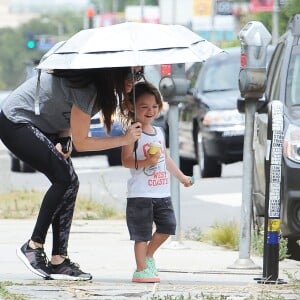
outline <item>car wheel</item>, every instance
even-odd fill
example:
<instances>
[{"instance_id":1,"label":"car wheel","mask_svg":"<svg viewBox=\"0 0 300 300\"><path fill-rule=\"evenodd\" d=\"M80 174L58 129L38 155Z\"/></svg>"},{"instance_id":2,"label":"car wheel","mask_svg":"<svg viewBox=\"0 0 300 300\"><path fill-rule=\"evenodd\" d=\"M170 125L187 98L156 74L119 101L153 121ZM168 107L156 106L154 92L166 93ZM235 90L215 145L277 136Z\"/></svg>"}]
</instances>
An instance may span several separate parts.
<instances>
[{"instance_id":1,"label":"car wheel","mask_svg":"<svg viewBox=\"0 0 300 300\"><path fill-rule=\"evenodd\" d=\"M292 238L288 238L287 249L287 254L289 255L289 259L294 259L292 260L300 261L300 246L297 240L299 240L300 239Z\"/></svg>"},{"instance_id":2,"label":"car wheel","mask_svg":"<svg viewBox=\"0 0 300 300\"><path fill-rule=\"evenodd\" d=\"M221 177L222 168L222 164L207 155L205 151L204 147L202 143L200 143L199 148L199 165L200 175L202 178L217 177Z\"/></svg>"},{"instance_id":3,"label":"car wheel","mask_svg":"<svg viewBox=\"0 0 300 300\"><path fill-rule=\"evenodd\" d=\"M193 176L193 170L194 164L195 164L193 160L185 158L180 157L180 170L187 176Z\"/></svg>"},{"instance_id":4,"label":"car wheel","mask_svg":"<svg viewBox=\"0 0 300 300\"><path fill-rule=\"evenodd\" d=\"M37 171L33 168L28 164L22 161L20 163L20 172L29 173L34 173Z\"/></svg>"},{"instance_id":5,"label":"car wheel","mask_svg":"<svg viewBox=\"0 0 300 300\"><path fill-rule=\"evenodd\" d=\"M14 172L21 172L20 164L20 160L17 158L11 155L11 171Z\"/></svg>"},{"instance_id":6,"label":"car wheel","mask_svg":"<svg viewBox=\"0 0 300 300\"><path fill-rule=\"evenodd\" d=\"M116 148L118 149L111 149L108 154L107 156L108 160L109 166L118 166L122 165L121 158L121 148Z\"/></svg>"}]
</instances>

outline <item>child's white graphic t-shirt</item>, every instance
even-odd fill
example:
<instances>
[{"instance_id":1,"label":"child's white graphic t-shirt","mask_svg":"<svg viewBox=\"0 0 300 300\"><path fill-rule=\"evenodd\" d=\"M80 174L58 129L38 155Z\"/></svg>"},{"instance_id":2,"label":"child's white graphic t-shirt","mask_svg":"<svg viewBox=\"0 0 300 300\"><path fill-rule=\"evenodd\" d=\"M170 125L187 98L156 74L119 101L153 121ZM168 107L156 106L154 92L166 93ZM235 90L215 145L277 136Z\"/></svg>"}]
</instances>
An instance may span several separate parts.
<instances>
[{"instance_id":1,"label":"child's white graphic t-shirt","mask_svg":"<svg viewBox=\"0 0 300 300\"><path fill-rule=\"evenodd\" d=\"M136 152L137 154L137 160L142 160L146 159L147 153L151 143L156 142L160 143L162 145L161 150L161 154L159 159L157 165L145 168L130 169L131 174L131 178L128 180L127 187L128 194L127 195L128 198L139 197L150 197L155 198L170 197L170 175L166 168L165 153L165 140L164 135L160 127L154 127L156 134L147 134L143 132L140 139L138 140L138 144ZM135 155L133 152L133 157Z\"/></svg>"}]
</instances>

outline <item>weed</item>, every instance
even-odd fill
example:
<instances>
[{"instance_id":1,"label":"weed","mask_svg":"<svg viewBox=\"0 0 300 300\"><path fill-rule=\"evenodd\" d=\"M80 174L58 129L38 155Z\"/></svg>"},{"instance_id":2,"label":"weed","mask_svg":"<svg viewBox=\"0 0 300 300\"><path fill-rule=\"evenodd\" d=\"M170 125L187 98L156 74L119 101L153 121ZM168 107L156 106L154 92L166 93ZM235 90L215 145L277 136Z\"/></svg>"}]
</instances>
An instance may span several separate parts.
<instances>
[{"instance_id":1,"label":"weed","mask_svg":"<svg viewBox=\"0 0 300 300\"><path fill-rule=\"evenodd\" d=\"M203 239L203 235L201 229L198 227L193 227L185 233L185 238L191 240L198 241L202 241Z\"/></svg>"},{"instance_id":2,"label":"weed","mask_svg":"<svg viewBox=\"0 0 300 300\"><path fill-rule=\"evenodd\" d=\"M157 296L155 295L150 298L152 300L199 300L197 299L204 300L225 300L229 297L224 295L220 295L204 294L204 293L192 295L190 293L187 295L175 295L177 296L171 295Z\"/></svg>"},{"instance_id":3,"label":"weed","mask_svg":"<svg viewBox=\"0 0 300 300\"><path fill-rule=\"evenodd\" d=\"M221 246L233 250L239 250L239 225L235 222L225 222L223 223L217 223L212 226L207 232L202 232L200 228L196 227L191 228L185 235L186 238L196 241L208 241L212 243L217 246ZM264 235L262 230L260 233L254 233L251 238L251 249L252 253L258 256L263 256L264 246ZM288 239L284 238L280 238L279 249L279 261L283 260L288 257L288 249L287 247Z\"/></svg>"},{"instance_id":4,"label":"weed","mask_svg":"<svg viewBox=\"0 0 300 300\"><path fill-rule=\"evenodd\" d=\"M44 193L40 191L32 190L17 190L4 194L0 194L0 218L5 219L11 218L16 219L24 219L36 217L40 207L41 201L44 195ZM77 200L74 215L74 219L86 219L90 220L112 218L123 218L123 215L117 212L117 210L113 208L96 201L87 199L87 198L79 196Z\"/></svg>"},{"instance_id":5,"label":"weed","mask_svg":"<svg viewBox=\"0 0 300 300\"><path fill-rule=\"evenodd\" d=\"M263 256L264 252L264 234L262 230L260 233L261 234L254 233L252 236L251 245L252 253L259 256ZM286 238L282 238L281 236L279 243L279 261L281 261L290 256L286 253L288 253L288 249L287 245L288 243L288 239Z\"/></svg>"},{"instance_id":6,"label":"weed","mask_svg":"<svg viewBox=\"0 0 300 300\"><path fill-rule=\"evenodd\" d=\"M27 299L25 298L21 295L14 294L9 292L6 288L8 286L15 285L14 283L6 281L2 282L0 280L0 295L1 299L6 300L23 300Z\"/></svg>"},{"instance_id":7,"label":"weed","mask_svg":"<svg viewBox=\"0 0 300 300\"><path fill-rule=\"evenodd\" d=\"M205 239L211 241L214 245L221 246L222 246L226 248L234 250L238 250L239 242L239 227L237 223L233 221L229 222L219 223L217 223L210 228L204 235Z\"/></svg>"}]
</instances>

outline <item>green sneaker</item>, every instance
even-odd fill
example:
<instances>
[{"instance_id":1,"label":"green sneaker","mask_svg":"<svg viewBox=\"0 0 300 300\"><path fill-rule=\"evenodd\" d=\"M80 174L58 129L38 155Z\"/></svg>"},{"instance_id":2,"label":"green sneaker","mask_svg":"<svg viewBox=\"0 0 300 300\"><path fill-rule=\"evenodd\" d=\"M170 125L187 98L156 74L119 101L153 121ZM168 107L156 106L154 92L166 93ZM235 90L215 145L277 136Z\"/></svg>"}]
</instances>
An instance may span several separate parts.
<instances>
[{"instance_id":1,"label":"green sneaker","mask_svg":"<svg viewBox=\"0 0 300 300\"><path fill-rule=\"evenodd\" d=\"M153 271L148 268L145 269L141 271L135 271L133 275L132 282L145 283L153 283L160 282L160 278L155 274L154 275Z\"/></svg>"},{"instance_id":2,"label":"green sneaker","mask_svg":"<svg viewBox=\"0 0 300 300\"><path fill-rule=\"evenodd\" d=\"M156 275L158 275L158 272L156 267L154 258L152 257L146 257L146 262L147 268L148 268Z\"/></svg>"}]
</instances>

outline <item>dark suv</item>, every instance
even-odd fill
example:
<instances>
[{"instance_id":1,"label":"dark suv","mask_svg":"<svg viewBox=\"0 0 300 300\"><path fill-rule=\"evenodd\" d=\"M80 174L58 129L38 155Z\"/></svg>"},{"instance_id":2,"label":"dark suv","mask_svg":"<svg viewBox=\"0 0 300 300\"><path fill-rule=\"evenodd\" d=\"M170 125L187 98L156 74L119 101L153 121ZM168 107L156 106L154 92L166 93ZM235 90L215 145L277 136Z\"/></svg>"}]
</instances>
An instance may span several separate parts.
<instances>
[{"instance_id":1,"label":"dark suv","mask_svg":"<svg viewBox=\"0 0 300 300\"><path fill-rule=\"evenodd\" d=\"M288 238L288 247L291 257L300 261L300 247L296 241L300 239L300 186L299 182L300 174L300 14L293 17L289 23L286 33L282 36L277 44L268 68L267 81L265 96L266 105L274 100L280 100L284 108L284 143L281 176L281 226L282 236ZM253 202L257 219L264 217L265 211L265 164L266 150L268 145L267 140L267 134L268 118L267 113L261 113L256 115L256 129L254 135L254 173Z\"/></svg>"},{"instance_id":2,"label":"dark suv","mask_svg":"<svg viewBox=\"0 0 300 300\"><path fill-rule=\"evenodd\" d=\"M237 100L240 96L238 81L240 66L240 47L225 49L226 53L219 54L209 59L202 64L199 72L197 72L197 78L193 89L190 90L185 102L181 105L179 128L179 143L180 165L183 172L190 175L193 173L193 165L199 164L201 177L220 177L222 170L222 164L232 163L243 160L243 144L245 124L244 118L244 114L239 113L237 109Z\"/></svg>"}]
</instances>

